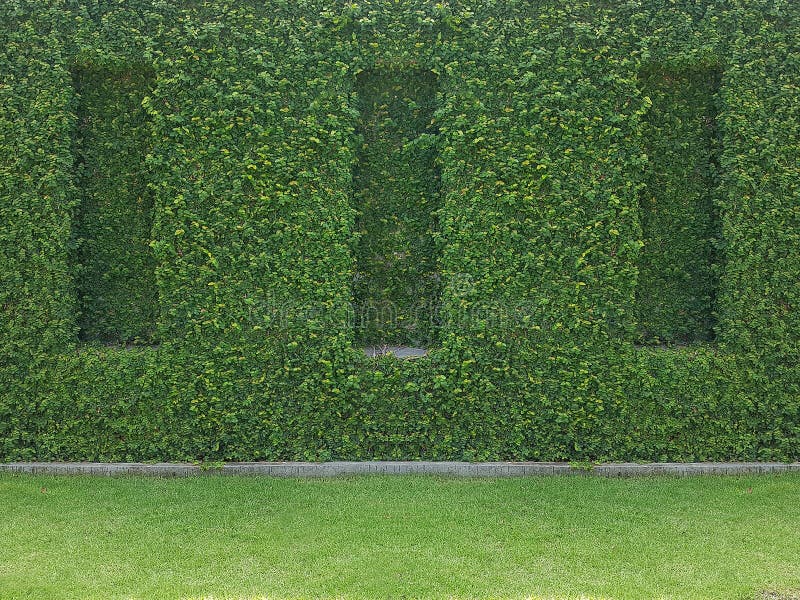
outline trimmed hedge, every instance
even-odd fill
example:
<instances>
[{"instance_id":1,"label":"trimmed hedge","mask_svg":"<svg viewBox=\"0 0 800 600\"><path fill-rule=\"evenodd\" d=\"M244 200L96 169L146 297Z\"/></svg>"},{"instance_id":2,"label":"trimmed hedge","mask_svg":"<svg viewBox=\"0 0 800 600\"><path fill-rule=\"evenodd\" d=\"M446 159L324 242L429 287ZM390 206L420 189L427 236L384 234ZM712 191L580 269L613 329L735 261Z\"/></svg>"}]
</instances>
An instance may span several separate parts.
<instances>
[{"instance_id":1,"label":"trimmed hedge","mask_svg":"<svg viewBox=\"0 0 800 600\"><path fill-rule=\"evenodd\" d=\"M0 6L0 258L0 459L142 460L379 459L680 460L800 458L800 93L800 9L779 0L656 0L645 3L422 2L415 0L233 2L229 3L79 0L12 0ZM430 343L429 357L410 361L364 356L363 343ZM359 319L359 305L392 302L403 320ZM420 297L426 300L425 319L413 323Z\"/></svg>"}]
</instances>

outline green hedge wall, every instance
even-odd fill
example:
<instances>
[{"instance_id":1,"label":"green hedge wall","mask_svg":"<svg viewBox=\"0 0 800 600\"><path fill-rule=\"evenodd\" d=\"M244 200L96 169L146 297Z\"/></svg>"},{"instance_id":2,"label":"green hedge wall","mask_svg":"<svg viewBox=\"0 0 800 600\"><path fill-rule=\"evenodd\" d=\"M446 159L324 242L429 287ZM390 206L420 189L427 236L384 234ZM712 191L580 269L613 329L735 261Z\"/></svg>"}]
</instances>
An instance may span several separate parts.
<instances>
[{"instance_id":1,"label":"green hedge wall","mask_svg":"<svg viewBox=\"0 0 800 600\"><path fill-rule=\"evenodd\" d=\"M800 459L800 93L800 9L782 0L655 0L647 2L422 2L418 0L178 2L150 0L11 0L0 5L0 308L0 459L78 460L437 459L627 460ZM363 343L428 344L429 356L419 359L367 358ZM392 302L402 320L359 320L359 301ZM421 327L406 327L420 297L431 300Z\"/></svg>"}]
</instances>

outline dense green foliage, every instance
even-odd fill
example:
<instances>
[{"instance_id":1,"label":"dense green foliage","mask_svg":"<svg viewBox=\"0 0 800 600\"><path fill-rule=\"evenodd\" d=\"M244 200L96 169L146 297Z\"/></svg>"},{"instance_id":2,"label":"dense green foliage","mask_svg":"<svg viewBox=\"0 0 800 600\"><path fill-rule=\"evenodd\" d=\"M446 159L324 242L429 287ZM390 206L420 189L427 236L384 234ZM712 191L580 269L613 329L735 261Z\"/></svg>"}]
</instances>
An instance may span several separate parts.
<instances>
[{"instance_id":1,"label":"dense green foliage","mask_svg":"<svg viewBox=\"0 0 800 600\"><path fill-rule=\"evenodd\" d=\"M0 7L0 453L3 459L323 459L332 458L631 459L800 458L800 93L800 9L779 0L581 2L425 3L417 1L168 3L151 0L9 0ZM365 357L361 343L431 343L430 356L414 361ZM352 300L394 303L404 321L360 321ZM404 328L421 297L435 304L416 328ZM377 249L399 259L388 265Z\"/></svg>"},{"instance_id":2,"label":"dense green foliage","mask_svg":"<svg viewBox=\"0 0 800 600\"><path fill-rule=\"evenodd\" d=\"M714 195L717 185L718 144L713 97L719 79L715 70L684 73L673 73L655 70L642 74L642 91L653 103L644 120L644 142L650 162L640 203L640 220L643 232L643 246L640 254L637 290L637 321L644 338L652 340L679 341L706 340L712 337L714 299L716 291L715 267L719 268L715 246L720 243Z\"/></svg>"},{"instance_id":3,"label":"dense green foliage","mask_svg":"<svg viewBox=\"0 0 800 600\"><path fill-rule=\"evenodd\" d=\"M476 479L404 476L313 479L217 476L178 478L12 476L0 473L0 500L4 513L0 526L0 588L6 598L57 598L65 600L206 599L247 600L317 598L360 599L409 598L566 600L664 598L687 600L794 600L800 585L800 514L797 510L798 475L623 478L573 477L482 478Z\"/></svg>"},{"instance_id":4,"label":"dense green foliage","mask_svg":"<svg viewBox=\"0 0 800 600\"><path fill-rule=\"evenodd\" d=\"M397 343L428 346L434 339L435 315L438 309L439 286L434 239L439 177L435 167L437 137L433 117L436 104L436 77L431 73L388 72L362 72L357 80L358 106L362 121L360 125L363 140L354 169L354 204L358 211L357 228L359 239L355 256L355 279L353 288L356 340L365 344Z\"/></svg>"},{"instance_id":5,"label":"dense green foliage","mask_svg":"<svg viewBox=\"0 0 800 600\"><path fill-rule=\"evenodd\" d=\"M157 303L153 261L149 245L152 226L153 202L149 192L145 159L151 136L142 102L148 90L148 74L138 71L114 72L75 70L75 89L78 96L75 157L78 162L74 174L79 192L73 228L78 238L78 254L75 258L77 291L79 299L81 338L115 342L144 341L152 339Z\"/></svg>"}]
</instances>

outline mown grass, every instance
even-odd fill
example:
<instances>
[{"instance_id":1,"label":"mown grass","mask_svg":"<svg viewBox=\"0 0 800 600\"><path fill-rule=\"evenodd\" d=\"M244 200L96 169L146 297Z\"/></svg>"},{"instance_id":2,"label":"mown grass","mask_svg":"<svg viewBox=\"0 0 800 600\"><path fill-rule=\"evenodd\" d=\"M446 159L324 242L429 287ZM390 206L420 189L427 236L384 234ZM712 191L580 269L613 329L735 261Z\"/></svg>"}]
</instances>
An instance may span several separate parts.
<instances>
[{"instance_id":1,"label":"mown grass","mask_svg":"<svg viewBox=\"0 0 800 600\"><path fill-rule=\"evenodd\" d=\"M535 598L575 600L579 598L763 598L766 592L800 590L800 476L604 479L587 477L498 479L455 479L424 477L366 477L314 480L222 477L176 479L4 476L0 476L0 598L250 599L255 598Z\"/></svg>"}]
</instances>

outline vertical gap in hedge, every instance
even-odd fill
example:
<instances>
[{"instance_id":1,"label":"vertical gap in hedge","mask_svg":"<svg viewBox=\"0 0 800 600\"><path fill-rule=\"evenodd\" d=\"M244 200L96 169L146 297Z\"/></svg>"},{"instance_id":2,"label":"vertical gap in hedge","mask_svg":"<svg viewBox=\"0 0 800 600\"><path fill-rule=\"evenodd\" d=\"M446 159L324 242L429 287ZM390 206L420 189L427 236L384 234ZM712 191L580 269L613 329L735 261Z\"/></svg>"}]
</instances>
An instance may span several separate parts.
<instances>
[{"instance_id":1,"label":"vertical gap in hedge","mask_svg":"<svg viewBox=\"0 0 800 600\"><path fill-rule=\"evenodd\" d=\"M718 287L717 249L721 234L720 220L715 207L715 199L718 186L720 140L717 125L716 93L720 86L721 72L713 67L677 71L653 67L640 74L641 92L652 100L652 106L644 121L644 141L650 164L640 199L640 216L644 244L640 255L637 303L640 342L650 344L680 344L714 340L716 291Z\"/></svg>"},{"instance_id":2,"label":"vertical gap in hedge","mask_svg":"<svg viewBox=\"0 0 800 600\"><path fill-rule=\"evenodd\" d=\"M362 143L357 153L357 164L354 170L354 203L358 212L357 227L360 237L355 253L356 263L353 291L355 311L356 341L364 347L380 349L395 346L425 348L435 343L440 292L440 282L435 235L437 225L436 214L441 205L439 172L436 164L438 131L434 118L436 106L437 76L428 70L375 70L359 73L356 86Z\"/></svg>"},{"instance_id":3,"label":"vertical gap in hedge","mask_svg":"<svg viewBox=\"0 0 800 600\"><path fill-rule=\"evenodd\" d=\"M80 201L74 218L73 233L76 243L74 270L78 293L80 337L81 341L97 341L112 345L145 345L154 343L157 302L153 255L149 247L154 207L145 160L150 144L150 123L141 102L152 88L154 77L149 69L119 71L94 68L78 68L73 73L73 83L78 97L77 124L74 141L76 173L75 177Z\"/></svg>"}]
</instances>

